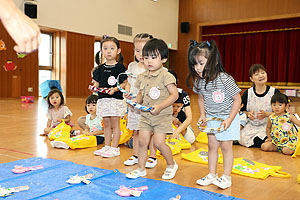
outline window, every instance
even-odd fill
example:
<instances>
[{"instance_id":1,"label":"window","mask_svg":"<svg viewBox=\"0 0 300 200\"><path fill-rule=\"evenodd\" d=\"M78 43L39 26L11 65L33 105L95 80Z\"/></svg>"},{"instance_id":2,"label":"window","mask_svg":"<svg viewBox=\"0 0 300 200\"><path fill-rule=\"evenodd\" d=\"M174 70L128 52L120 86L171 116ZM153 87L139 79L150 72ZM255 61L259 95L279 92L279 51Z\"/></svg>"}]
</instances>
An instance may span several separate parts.
<instances>
[{"instance_id":1,"label":"window","mask_svg":"<svg viewBox=\"0 0 300 200\"><path fill-rule=\"evenodd\" d=\"M95 41L94 44L94 58L96 57L97 51L98 53L101 49L101 42L99 41ZM96 68L97 64L95 61L95 58L94 61L94 65Z\"/></svg>"},{"instance_id":2,"label":"window","mask_svg":"<svg viewBox=\"0 0 300 200\"><path fill-rule=\"evenodd\" d=\"M53 38L52 34L46 33L42 33L41 36L41 43L38 50L39 68L39 85L42 83L47 80L51 80L52 79L53 59ZM41 92L39 92L39 96L41 96Z\"/></svg>"}]
</instances>

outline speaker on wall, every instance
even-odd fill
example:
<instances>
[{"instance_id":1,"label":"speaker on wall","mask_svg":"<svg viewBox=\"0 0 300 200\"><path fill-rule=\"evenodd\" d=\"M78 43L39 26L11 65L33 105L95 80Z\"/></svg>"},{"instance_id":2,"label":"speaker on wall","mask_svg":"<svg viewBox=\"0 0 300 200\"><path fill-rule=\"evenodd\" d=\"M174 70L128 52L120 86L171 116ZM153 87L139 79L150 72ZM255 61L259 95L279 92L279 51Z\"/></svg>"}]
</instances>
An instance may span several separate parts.
<instances>
[{"instance_id":1,"label":"speaker on wall","mask_svg":"<svg viewBox=\"0 0 300 200\"><path fill-rule=\"evenodd\" d=\"M33 19L37 19L37 2L32 0L25 0L24 3L24 13L29 17Z\"/></svg>"},{"instance_id":2,"label":"speaker on wall","mask_svg":"<svg viewBox=\"0 0 300 200\"><path fill-rule=\"evenodd\" d=\"M181 33L188 33L189 31L189 22L181 22Z\"/></svg>"}]
</instances>

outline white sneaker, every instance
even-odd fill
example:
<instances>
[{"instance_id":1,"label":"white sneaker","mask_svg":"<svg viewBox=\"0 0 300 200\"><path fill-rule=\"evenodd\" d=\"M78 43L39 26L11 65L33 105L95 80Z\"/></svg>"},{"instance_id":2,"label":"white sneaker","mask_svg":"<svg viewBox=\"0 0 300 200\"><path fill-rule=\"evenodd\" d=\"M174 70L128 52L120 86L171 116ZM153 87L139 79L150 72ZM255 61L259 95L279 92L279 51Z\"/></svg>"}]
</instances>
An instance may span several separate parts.
<instances>
[{"instance_id":1,"label":"white sneaker","mask_svg":"<svg viewBox=\"0 0 300 200\"><path fill-rule=\"evenodd\" d=\"M148 168L154 168L157 164L157 159L154 160L153 158L149 157L146 163L145 167Z\"/></svg>"},{"instance_id":2,"label":"white sneaker","mask_svg":"<svg viewBox=\"0 0 300 200\"><path fill-rule=\"evenodd\" d=\"M202 186L206 186L212 184L214 180L215 181L217 179L217 175L216 173L215 178L210 172L208 175L200 179L199 179L195 182L198 182L196 183Z\"/></svg>"},{"instance_id":3,"label":"white sneaker","mask_svg":"<svg viewBox=\"0 0 300 200\"><path fill-rule=\"evenodd\" d=\"M134 165L138 163L138 158L134 157L136 156L131 156L129 159L124 162L124 165L129 166L130 166Z\"/></svg>"},{"instance_id":4,"label":"white sneaker","mask_svg":"<svg viewBox=\"0 0 300 200\"><path fill-rule=\"evenodd\" d=\"M215 179L212 183L222 189L225 189L231 186L232 185L231 181L232 180L227 178L223 175L219 178Z\"/></svg>"},{"instance_id":5,"label":"white sneaker","mask_svg":"<svg viewBox=\"0 0 300 200\"><path fill-rule=\"evenodd\" d=\"M113 157L120 156L120 150L118 146L118 148L114 148L112 147L108 149L108 150L101 154L102 157L107 158Z\"/></svg>"},{"instance_id":6,"label":"white sneaker","mask_svg":"<svg viewBox=\"0 0 300 200\"><path fill-rule=\"evenodd\" d=\"M99 149L94 152L94 155L101 156L102 154L103 153L110 149L112 147L108 146L104 146L103 148Z\"/></svg>"},{"instance_id":7,"label":"white sneaker","mask_svg":"<svg viewBox=\"0 0 300 200\"><path fill-rule=\"evenodd\" d=\"M135 169L137 170L134 170L126 174L126 177L132 179L138 178L139 177L146 176L147 175L146 170L140 171L139 169Z\"/></svg>"},{"instance_id":8,"label":"white sneaker","mask_svg":"<svg viewBox=\"0 0 300 200\"><path fill-rule=\"evenodd\" d=\"M53 148L58 148L69 149L69 147L67 143L60 141L51 141L50 143Z\"/></svg>"},{"instance_id":9,"label":"white sneaker","mask_svg":"<svg viewBox=\"0 0 300 200\"><path fill-rule=\"evenodd\" d=\"M178 168L178 166L176 162L175 161L174 159L175 164L174 164L173 168L167 167L162 177L162 179L167 179L165 180L173 179L175 176L176 172Z\"/></svg>"}]
</instances>

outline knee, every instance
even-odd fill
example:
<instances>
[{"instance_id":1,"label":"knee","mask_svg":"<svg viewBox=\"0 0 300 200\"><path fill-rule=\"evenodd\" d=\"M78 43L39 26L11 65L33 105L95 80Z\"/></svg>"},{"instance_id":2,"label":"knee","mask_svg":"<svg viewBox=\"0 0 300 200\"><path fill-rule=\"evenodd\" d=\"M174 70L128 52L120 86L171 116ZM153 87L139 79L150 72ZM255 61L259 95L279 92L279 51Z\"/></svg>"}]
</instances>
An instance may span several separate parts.
<instances>
[{"instance_id":1,"label":"knee","mask_svg":"<svg viewBox=\"0 0 300 200\"><path fill-rule=\"evenodd\" d=\"M271 151L270 146L270 142L266 142L261 145L261 150L264 151Z\"/></svg>"},{"instance_id":2,"label":"knee","mask_svg":"<svg viewBox=\"0 0 300 200\"><path fill-rule=\"evenodd\" d=\"M291 155L295 152L294 151L286 147L285 146L282 150L282 153L285 155Z\"/></svg>"}]
</instances>

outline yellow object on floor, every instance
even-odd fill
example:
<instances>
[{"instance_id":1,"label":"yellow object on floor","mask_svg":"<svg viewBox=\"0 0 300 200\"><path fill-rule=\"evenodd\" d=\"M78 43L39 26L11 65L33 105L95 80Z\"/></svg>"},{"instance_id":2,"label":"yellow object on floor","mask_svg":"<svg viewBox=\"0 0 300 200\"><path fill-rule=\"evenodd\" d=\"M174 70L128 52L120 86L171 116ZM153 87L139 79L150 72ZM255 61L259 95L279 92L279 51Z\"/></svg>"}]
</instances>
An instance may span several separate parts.
<instances>
[{"instance_id":1,"label":"yellow object on floor","mask_svg":"<svg viewBox=\"0 0 300 200\"><path fill-rule=\"evenodd\" d=\"M172 138L171 140L167 139L166 138L166 143L170 148L172 152L172 155L175 155L181 152L181 150L180 141L177 139ZM157 150L156 154L157 158L162 158L163 156L159 150Z\"/></svg>"},{"instance_id":2,"label":"yellow object on floor","mask_svg":"<svg viewBox=\"0 0 300 200\"><path fill-rule=\"evenodd\" d=\"M63 137L55 139L55 141L61 141L66 143L72 149L82 148L95 147L97 146L97 141L96 136L89 136L83 135L80 135L70 138Z\"/></svg>"},{"instance_id":3,"label":"yellow object on floor","mask_svg":"<svg viewBox=\"0 0 300 200\"><path fill-rule=\"evenodd\" d=\"M70 138L70 134L71 128L70 126L66 124L64 120L62 120L62 122L54 128L52 129L48 135L48 136L50 140L54 140L58 138Z\"/></svg>"},{"instance_id":4,"label":"yellow object on floor","mask_svg":"<svg viewBox=\"0 0 300 200\"><path fill-rule=\"evenodd\" d=\"M126 121L125 117L124 117L120 119L120 129L121 133L120 137L119 144L122 144L126 142L132 137L133 133L133 131L126 128L127 123L127 119Z\"/></svg>"},{"instance_id":5,"label":"yellow object on floor","mask_svg":"<svg viewBox=\"0 0 300 200\"><path fill-rule=\"evenodd\" d=\"M300 139L299 133L300 132L297 133L298 139L298 143L297 141L296 149L294 153L291 157L293 157L300 156L300 144L299 137Z\"/></svg>"},{"instance_id":6,"label":"yellow object on floor","mask_svg":"<svg viewBox=\"0 0 300 200\"><path fill-rule=\"evenodd\" d=\"M300 174L299 173L297 177L297 181L300 185Z\"/></svg>"},{"instance_id":7,"label":"yellow object on floor","mask_svg":"<svg viewBox=\"0 0 300 200\"><path fill-rule=\"evenodd\" d=\"M208 164L208 151L202 148L201 148L197 150L187 154L183 153L181 155L182 158L193 162L204 164ZM223 155L221 154L219 154L218 163L223 163Z\"/></svg>"},{"instance_id":8,"label":"yellow object on floor","mask_svg":"<svg viewBox=\"0 0 300 200\"><path fill-rule=\"evenodd\" d=\"M234 163L232 173L233 173L254 178L262 179L266 179L269 176L271 176L283 178L290 178L291 176L289 173L281 171L282 167L280 166L273 166L257 162L241 157L242 158L238 158L234 159Z\"/></svg>"},{"instance_id":9,"label":"yellow object on floor","mask_svg":"<svg viewBox=\"0 0 300 200\"><path fill-rule=\"evenodd\" d=\"M197 142L201 143L208 144L208 140L207 133L203 132L200 132L197 137L196 140Z\"/></svg>"}]
</instances>

